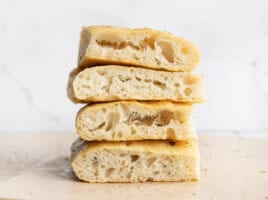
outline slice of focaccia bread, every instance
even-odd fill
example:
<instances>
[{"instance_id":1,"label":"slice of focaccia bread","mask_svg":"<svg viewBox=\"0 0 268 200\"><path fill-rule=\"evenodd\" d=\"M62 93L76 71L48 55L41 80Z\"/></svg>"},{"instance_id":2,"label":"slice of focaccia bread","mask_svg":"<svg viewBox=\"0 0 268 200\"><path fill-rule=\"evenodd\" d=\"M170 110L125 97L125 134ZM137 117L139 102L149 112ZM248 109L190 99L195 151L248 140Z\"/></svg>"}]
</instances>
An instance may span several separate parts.
<instances>
[{"instance_id":1,"label":"slice of focaccia bread","mask_svg":"<svg viewBox=\"0 0 268 200\"><path fill-rule=\"evenodd\" d=\"M107 26L92 26L90 27L83 27L81 32L78 65L83 68L99 64L118 64L140 66L155 69L162 69L170 71L190 71L199 63L199 51L192 43L185 39L173 36L169 33L146 28L140 29L132 29Z\"/></svg>"},{"instance_id":2,"label":"slice of focaccia bread","mask_svg":"<svg viewBox=\"0 0 268 200\"><path fill-rule=\"evenodd\" d=\"M76 126L77 132L82 139L92 141L98 141L102 140L111 141L144 140L148 139L153 140L165 139L180 140L193 140L197 138L192 117L192 105L187 104L173 103L167 101L155 102L120 101L116 102L94 104L86 106L79 111L76 120Z\"/></svg>"},{"instance_id":3,"label":"slice of focaccia bread","mask_svg":"<svg viewBox=\"0 0 268 200\"><path fill-rule=\"evenodd\" d=\"M151 141L107 142L91 142L79 140L73 144L72 148L71 165L77 177L82 180L88 182L135 182L158 181L184 181L199 180L199 152L196 142L176 142L164 140L162 141Z\"/></svg>"},{"instance_id":4,"label":"slice of focaccia bread","mask_svg":"<svg viewBox=\"0 0 268 200\"><path fill-rule=\"evenodd\" d=\"M83 102L99 102L121 100L169 100L177 102L189 102L194 103L203 101L203 80L202 76L196 75L186 72L171 72L159 71L148 69L129 67L110 65L102 66L87 68L76 74L71 74L70 81L69 95L74 101Z\"/></svg>"}]
</instances>

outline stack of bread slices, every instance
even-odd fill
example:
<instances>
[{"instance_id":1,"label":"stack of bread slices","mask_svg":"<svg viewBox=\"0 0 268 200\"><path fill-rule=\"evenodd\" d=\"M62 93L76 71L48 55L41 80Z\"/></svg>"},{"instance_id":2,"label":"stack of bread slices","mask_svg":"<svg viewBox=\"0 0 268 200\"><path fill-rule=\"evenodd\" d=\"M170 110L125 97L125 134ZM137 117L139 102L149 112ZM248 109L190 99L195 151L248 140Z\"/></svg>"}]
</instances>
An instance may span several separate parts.
<instances>
[{"instance_id":1,"label":"stack of bread slices","mask_svg":"<svg viewBox=\"0 0 268 200\"><path fill-rule=\"evenodd\" d=\"M88 104L78 112L76 119L76 129L80 138L72 144L71 166L78 178L87 182L134 182L157 181L187 181L199 179L199 153L197 143L197 137L192 117L192 104L203 101L203 77L190 72L199 63L199 51L192 43L185 39L173 36L172 34L146 28L140 29L133 29L105 26L82 27L80 42L78 66L70 75L68 90L69 97L75 102Z\"/></svg>"}]
</instances>

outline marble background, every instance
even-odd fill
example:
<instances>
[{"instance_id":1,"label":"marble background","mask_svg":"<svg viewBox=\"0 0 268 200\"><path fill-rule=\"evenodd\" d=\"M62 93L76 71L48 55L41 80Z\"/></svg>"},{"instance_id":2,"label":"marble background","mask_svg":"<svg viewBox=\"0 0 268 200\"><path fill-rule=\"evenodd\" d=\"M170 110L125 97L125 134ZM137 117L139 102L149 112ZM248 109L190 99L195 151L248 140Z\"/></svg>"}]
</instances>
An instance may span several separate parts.
<instances>
[{"instance_id":1,"label":"marble background","mask_svg":"<svg viewBox=\"0 0 268 200\"><path fill-rule=\"evenodd\" d=\"M207 99L206 103L195 106L195 119L198 130L231 131L237 131L268 130L268 1L264 0L185 1L165 0L134 0L95 1L51 0L42 1L30 0L18 1L10 0L0 0L0 7L0 132L56 132L73 131L75 115L81 105L74 105L66 98L66 85L69 71L76 66L80 27L83 25L104 24L133 27L150 27L171 32L179 36L185 37L193 41L200 49L202 58L196 72L204 74L206 78Z\"/></svg>"}]
</instances>

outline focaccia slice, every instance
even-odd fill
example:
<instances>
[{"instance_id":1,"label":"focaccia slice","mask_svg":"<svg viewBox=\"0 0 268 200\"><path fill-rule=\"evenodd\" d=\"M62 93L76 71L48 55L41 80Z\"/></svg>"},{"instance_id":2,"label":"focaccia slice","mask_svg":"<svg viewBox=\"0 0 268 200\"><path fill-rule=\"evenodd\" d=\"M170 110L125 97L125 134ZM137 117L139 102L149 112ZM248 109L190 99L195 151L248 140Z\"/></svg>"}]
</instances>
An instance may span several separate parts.
<instances>
[{"instance_id":1,"label":"focaccia slice","mask_svg":"<svg viewBox=\"0 0 268 200\"><path fill-rule=\"evenodd\" d=\"M193 140L197 139L194 125L192 117L192 105L188 104L173 103L168 101L152 102L122 101L117 102L99 103L86 106L79 111L76 118L76 128L77 132L82 139L92 141L99 141L103 140L110 141L145 140L147 139L154 140L166 139L179 140Z\"/></svg>"},{"instance_id":2,"label":"focaccia slice","mask_svg":"<svg viewBox=\"0 0 268 200\"><path fill-rule=\"evenodd\" d=\"M106 66L100 66L88 68L76 73L71 73L69 84L69 97L76 102L100 102L122 100L150 100L154 101L163 100L168 100L176 102L184 102L195 103L204 101L203 80L203 76L193 74L186 72L173 72L159 71L148 69L110 65Z\"/></svg>"},{"instance_id":3,"label":"focaccia slice","mask_svg":"<svg viewBox=\"0 0 268 200\"><path fill-rule=\"evenodd\" d=\"M93 183L97 182L101 183L108 182L135 182L158 181L190 181L199 179L199 152L196 142L185 142L163 141L150 141L114 142L90 142L79 140L73 144L72 149L71 165L77 177L84 181Z\"/></svg>"},{"instance_id":4,"label":"focaccia slice","mask_svg":"<svg viewBox=\"0 0 268 200\"><path fill-rule=\"evenodd\" d=\"M133 29L119 27L103 26L91 26L89 27L83 27L81 32L78 65L83 68L96 65L97 64L116 64L137 66L154 69L163 69L169 71L190 71L199 63L199 51L190 41L173 35L169 33L155 30L149 28Z\"/></svg>"}]
</instances>

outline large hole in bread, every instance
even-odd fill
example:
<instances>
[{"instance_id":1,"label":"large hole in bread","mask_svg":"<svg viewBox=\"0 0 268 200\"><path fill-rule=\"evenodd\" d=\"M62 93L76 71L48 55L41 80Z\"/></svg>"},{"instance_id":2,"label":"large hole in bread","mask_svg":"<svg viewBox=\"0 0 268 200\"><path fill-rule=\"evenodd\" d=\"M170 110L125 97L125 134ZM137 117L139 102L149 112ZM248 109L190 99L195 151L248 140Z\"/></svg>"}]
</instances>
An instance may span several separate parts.
<instances>
[{"instance_id":1,"label":"large hole in bread","mask_svg":"<svg viewBox=\"0 0 268 200\"><path fill-rule=\"evenodd\" d=\"M124 115L128 115L129 113L129 109L128 105L122 104L121 103L121 107L124 112Z\"/></svg>"},{"instance_id":2,"label":"large hole in bread","mask_svg":"<svg viewBox=\"0 0 268 200\"><path fill-rule=\"evenodd\" d=\"M135 112L132 112L129 116L125 122L129 125L134 123L135 124L138 126L141 125L151 126L153 123L156 117L157 116L149 116L147 115L143 117L141 117L139 113Z\"/></svg>"},{"instance_id":3,"label":"large hole in bread","mask_svg":"<svg viewBox=\"0 0 268 200\"><path fill-rule=\"evenodd\" d=\"M145 37L143 41L141 42L141 46L142 48L146 48L148 45L151 49L155 49L155 41L153 37L153 36L149 37Z\"/></svg>"},{"instance_id":4,"label":"large hole in bread","mask_svg":"<svg viewBox=\"0 0 268 200\"><path fill-rule=\"evenodd\" d=\"M150 79L144 79L144 82L149 83L153 81Z\"/></svg>"},{"instance_id":5,"label":"large hole in bread","mask_svg":"<svg viewBox=\"0 0 268 200\"><path fill-rule=\"evenodd\" d=\"M153 174L155 175L157 175L161 172L159 171L154 171Z\"/></svg>"},{"instance_id":6,"label":"large hole in bread","mask_svg":"<svg viewBox=\"0 0 268 200\"><path fill-rule=\"evenodd\" d=\"M113 127L114 124L118 122L120 118L120 114L117 112L111 112L113 113L109 113L108 118L108 120L107 125L105 129L106 131L110 131Z\"/></svg>"},{"instance_id":7,"label":"large hole in bread","mask_svg":"<svg viewBox=\"0 0 268 200\"><path fill-rule=\"evenodd\" d=\"M109 168L105 170L105 176L106 178L111 176L115 170L114 168Z\"/></svg>"},{"instance_id":8,"label":"large hole in bread","mask_svg":"<svg viewBox=\"0 0 268 200\"><path fill-rule=\"evenodd\" d=\"M159 59L155 58L154 59L157 65L160 65L161 63Z\"/></svg>"},{"instance_id":9,"label":"large hole in bread","mask_svg":"<svg viewBox=\"0 0 268 200\"><path fill-rule=\"evenodd\" d=\"M148 47L152 48L150 49L155 49L155 42L153 36L149 37L146 37L142 40L138 42L127 41L117 42L119 41L103 40L96 40L96 42L99 46L104 47L106 47L116 49L123 49L128 47L132 48L132 49L137 51L145 49ZM139 58L133 58L137 60Z\"/></svg>"},{"instance_id":10,"label":"large hole in bread","mask_svg":"<svg viewBox=\"0 0 268 200\"><path fill-rule=\"evenodd\" d=\"M139 78L141 77L135 76L135 78L137 81L141 81L143 79Z\"/></svg>"},{"instance_id":11,"label":"large hole in bread","mask_svg":"<svg viewBox=\"0 0 268 200\"><path fill-rule=\"evenodd\" d=\"M152 157L146 160L146 166L149 167L158 159L156 157Z\"/></svg>"},{"instance_id":12,"label":"large hole in bread","mask_svg":"<svg viewBox=\"0 0 268 200\"><path fill-rule=\"evenodd\" d=\"M156 80L155 81L154 79L153 84L163 90L166 89L166 84Z\"/></svg>"},{"instance_id":13,"label":"large hole in bread","mask_svg":"<svg viewBox=\"0 0 268 200\"><path fill-rule=\"evenodd\" d=\"M126 82L130 80L131 80L131 78L126 76L119 75L118 77L121 82Z\"/></svg>"},{"instance_id":14,"label":"large hole in bread","mask_svg":"<svg viewBox=\"0 0 268 200\"><path fill-rule=\"evenodd\" d=\"M158 42L158 46L161 48L162 52L162 54L168 62L173 63L174 61L174 51L172 46L169 42L161 41L162 42Z\"/></svg>"},{"instance_id":15,"label":"large hole in bread","mask_svg":"<svg viewBox=\"0 0 268 200\"><path fill-rule=\"evenodd\" d=\"M172 118L173 120L174 118L174 112L169 111L165 110L164 110L160 112L159 113L157 120L156 118L156 123L154 123L158 126L165 126L169 124Z\"/></svg>"},{"instance_id":16,"label":"large hole in bread","mask_svg":"<svg viewBox=\"0 0 268 200\"><path fill-rule=\"evenodd\" d=\"M169 124L172 119L174 119L174 112L164 110L157 113L154 115L149 115L141 116L139 113L135 112L130 113L128 117L124 122L129 125L135 124L136 126L140 126L144 125L147 126L151 126L154 124L157 126L165 126Z\"/></svg>"},{"instance_id":17,"label":"large hole in bread","mask_svg":"<svg viewBox=\"0 0 268 200\"><path fill-rule=\"evenodd\" d=\"M127 45L131 47L132 49L136 50L140 50L140 47L139 46L134 44L134 43L130 41L126 43L128 44Z\"/></svg>"},{"instance_id":18,"label":"large hole in bread","mask_svg":"<svg viewBox=\"0 0 268 200\"><path fill-rule=\"evenodd\" d=\"M127 154L123 153L122 153L118 156L122 157L126 157Z\"/></svg>"},{"instance_id":19,"label":"large hole in bread","mask_svg":"<svg viewBox=\"0 0 268 200\"><path fill-rule=\"evenodd\" d=\"M148 182L152 182L154 180L153 177L149 177L145 180Z\"/></svg>"},{"instance_id":20,"label":"large hole in bread","mask_svg":"<svg viewBox=\"0 0 268 200\"><path fill-rule=\"evenodd\" d=\"M96 128L89 130L91 131L95 131L101 129L105 126L105 122L100 123Z\"/></svg>"},{"instance_id":21,"label":"large hole in bread","mask_svg":"<svg viewBox=\"0 0 268 200\"><path fill-rule=\"evenodd\" d=\"M99 162L98 164L98 162L97 157L94 156L92 160L92 166L95 171L99 170L98 169Z\"/></svg>"},{"instance_id":22,"label":"large hole in bread","mask_svg":"<svg viewBox=\"0 0 268 200\"><path fill-rule=\"evenodd\" d=\"M172 128L168 128L167 131L167 139L174 139L175 140L176 139L175 130Z\"/></svg>"},{"instance_id":23,"label":"large hole in bread","mask_svg":"<svg viewBox=\"0 0 268 200\"><path fill-rule=\"evenodd\" d=\"M100 46L104 47L108 47L116 49L120 48L118 46L118 43L116 42L111 41L107 40L96 40L96 43Z\"/></svg>"},{"instance_id":24,"label":"large hole in bread","mask_svg":"<svg viewBox=\"0 0 268 200\"><path fill-rule=\"evenodd\" d=\"M84 77L84 74L82 73L81 73L77 76L81 79L85 78Z\"/></svg>"},{"instance_id":25,"label":"large hole in bread","mask_svg":"<svg viewBox=\"0 0 268 200\"><path fill-rule=\"evenodd\" d=\"M180 87L180 83L176 82L174 84L175 87Z\"/></svg>"},{"instance_id":26,"label":"large hole in bread","mask_svg":"<svg viewBox=\"0 0 268 200\"><path fill-rule=\"evenodd\" d=\"M107 70L106 72L103 68L102 70L97 70L97 73L101 76L103 76L107 74Z\"/></svg>"},{"instance_id":27,"label":"large hole in bread","mask_svg":"<svg viewBox=\"0 0 268 200\"><path fill-rule=\"evenodd\" d=\"M127 45L126 42L121 42L119 45L118 49L121 49L126 48Z\"/></svg>"},{"instance_id":28,"label":"large hole in bread","mask_svg":"<svg viewBox=\"0 0 268 200\"><path fill-rule=\"evenodd\" d=\"M131 162L134 162L138 160L139 159L139 155L131 155Z\"/></svg>"},{"instance_id":29,"label":"large hole in bread","mask_svg":"<svg viewBox=\"0 0 268 200\"><path fill-rule=\"evenodd\" d=\"M135 135L136 133L136 131L134 127L131 127L131 135Z\"/></svg>"},{"instance_id":30,"label":"large hole in bread","mask_svg":"<svg viewBox=\"0 0 268 200\"><path fill-rule=\"evenodd\" d=\"M110 121L108 122L106 127L105 130L106 131L110 131L112 128L112 120L108 120Z\"/></svg>"}]
</instances>

